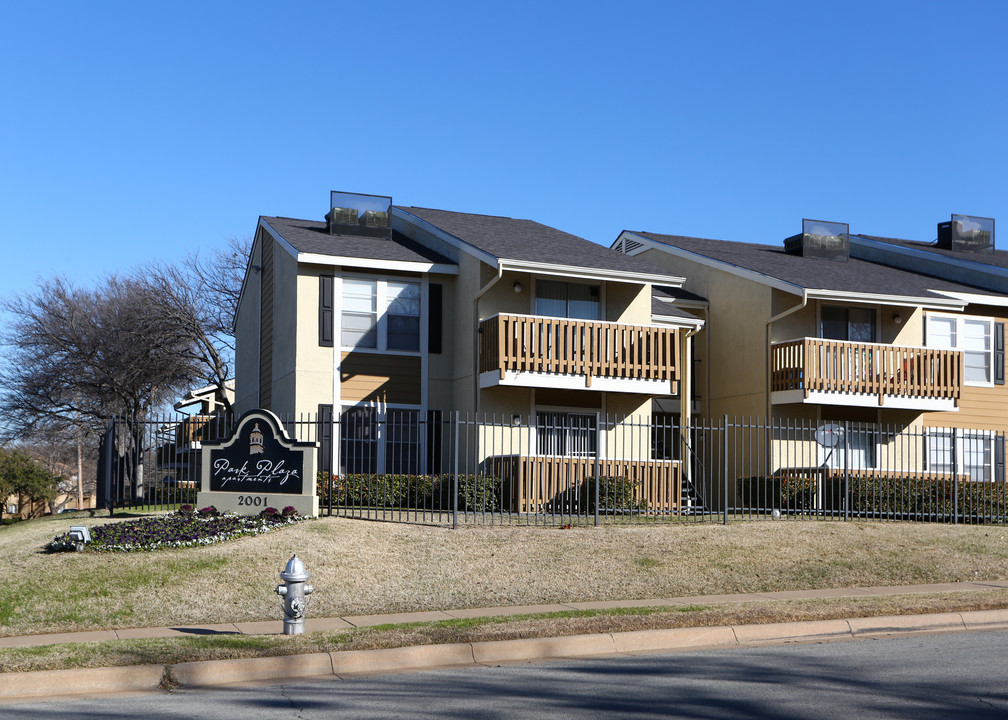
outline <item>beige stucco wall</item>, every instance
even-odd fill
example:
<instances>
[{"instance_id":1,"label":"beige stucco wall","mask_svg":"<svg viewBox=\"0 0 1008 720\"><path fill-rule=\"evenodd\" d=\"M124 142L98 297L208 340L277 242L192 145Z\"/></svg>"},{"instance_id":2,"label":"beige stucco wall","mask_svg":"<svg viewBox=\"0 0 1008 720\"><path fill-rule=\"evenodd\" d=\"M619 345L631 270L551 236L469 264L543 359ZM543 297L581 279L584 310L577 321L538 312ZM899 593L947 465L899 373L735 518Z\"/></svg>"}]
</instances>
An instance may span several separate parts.
<instances>
[{"instance_id":1,"label":"beige stucco wall","mask_svg":"<svg viewBox=\"0 0 1008 720\"><path fill-rule=\"evenodd\" d=\"M259 321L261 290L261 274L248 268L244 288L237 311L235 331L236 352L235 357L235 378L236 382L235 411L239 415L256 408L258 403L259 343ZM258 236L252 245L250 265L261 267L261 241Z\"/></svg>"},{"instance_id":2,"label":"beige stucco wall","mask_svg":"<svg viewBox=\"0 0 1008 720\"><path fill-rule=\"evenodd\" d=\"M296 282L297 290L297 331L295 340L296 364L294 394L295 409L297 413L316 413L320 404L333 404L333 348L319 346L319 308L320 276L325 275L334 275L334 267L302 264L297 270Z\"/></svg>"},{"instance_id":3,"label":"beige stucco wall","mask_svg":"<svg viewBox=\"0 0 1008 720\"><path fill-rule=\"evenodd\" d=\"M772 290L766 286L696 262L681 259L657 250L649 250L639 255L642 259L685 277L684 289L706 298L709 303L707 323L697 336L697 343L705 346L706 364L697 365L696 370L702 374L697 380L701 387L709 388L705 406L708 417L717 418L725 414L761 416L766 415L766 386L767 370L765 324L772 314Z\"/></svg>"}]
</instances>

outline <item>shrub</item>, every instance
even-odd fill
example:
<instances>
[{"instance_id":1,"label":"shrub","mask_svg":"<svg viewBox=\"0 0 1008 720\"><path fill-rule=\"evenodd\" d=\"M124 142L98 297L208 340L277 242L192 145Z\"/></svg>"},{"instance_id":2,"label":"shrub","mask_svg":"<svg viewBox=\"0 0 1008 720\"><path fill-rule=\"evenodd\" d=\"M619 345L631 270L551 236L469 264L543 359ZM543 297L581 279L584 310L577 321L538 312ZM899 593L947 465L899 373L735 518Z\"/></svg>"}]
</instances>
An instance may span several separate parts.
<instances>
[{"instance_id":1,"label":"shrub","mask_svg":"<svg viewBox=\"0 0 1008 720\"><path fill-rule=\"evenodd\" d=\"M319 473L317 479L317 490L321 507L328 507L331 492L333 507L390 508L447 510L453 508L454 475L355 474L329 477L328 473ZM459 510L484 512L500 508L502 494L500 479L481 475L459 475Z\"/></svg>"},{"instance_id":2,"label":"shrub","mask_svg":"<svg viewBox=\"0 0 1008 720\"><path fill-rule=\"evenodd\" d=\"M604 513L639 512L647 510L647 503L637 495L638 483L623 476L608 476L598 478L598 512ZM595 513L595 494L596 480L593 476L584 480L580 487L580 507L589 513Z\"/></svg>"}]
</instances>

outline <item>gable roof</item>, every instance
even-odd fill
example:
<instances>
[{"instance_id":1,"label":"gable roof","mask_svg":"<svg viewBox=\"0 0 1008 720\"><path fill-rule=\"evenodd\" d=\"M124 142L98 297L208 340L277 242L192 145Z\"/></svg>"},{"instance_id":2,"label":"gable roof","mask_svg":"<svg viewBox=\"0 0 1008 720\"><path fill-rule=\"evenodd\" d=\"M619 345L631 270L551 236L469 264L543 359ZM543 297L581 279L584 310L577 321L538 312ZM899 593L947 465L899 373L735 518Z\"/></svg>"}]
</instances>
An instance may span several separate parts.
<instances>
[{"instance_id":1,"label":"gable roof","mask_svg":"<svg viewBox=\"0 0 1008 720\"><path fill-rule=\"evenodd\" d=\"M324 262L336 264L360 264L351 262L337 262L351 259L377 261L369 264L380 266L386 263L406 263L420 266L455 265L453 261L396 231L392 232L390 239L349 235L330 235L325 222L265 216L260 219L265 223L299 255L299 259L306 262Z\"/></svg>"},{"instance_id":2,"label":"gable roof","mask_svg":"<svg viewBox=\"0 0 1008 720\"><path fill-rule=\"evenodd\" d=\"M898 303L942 307L962 307L963 302L954 295L983 293L977 287L958 283L853 257L845 262L788 254L781 246L777 246L642 232L632 234L692 255L708 259L734 270L744 272L756 280L789 292L824 297L850 297L860 295L864 301Z\"/></svg>"},{"instance_id":3,"label":"gable roof","mask_svg":"<svg viewBox=\"0 0 1008 720\"><path fill-rule=\"evenodd\" d=\"M683 278L635 257L625 255L579 237L531 220L455 212L425 208L395 206L408 220L411 216L448 234L468 250L499 267L503 265L512 270L570 272L582 275L602 275L609 279L639 282L656 282L668 285L682 285Z\"/></svg>"},{"instance_id":4,"label":"gable roof","mask_svg":"<svg viewBox=\"0 0 1008 720\"><path fill-rule=\"evenodd\" d=\"M938 247L934 241L928 242L860 234L856 235L851 234L852 241L863 239L880 243L884 243L898 247L930 253L948 258L957 259L966 262L1008 269L1008 251L994 249L992 252L971 252Z\"/></svg>"}]
</instances>

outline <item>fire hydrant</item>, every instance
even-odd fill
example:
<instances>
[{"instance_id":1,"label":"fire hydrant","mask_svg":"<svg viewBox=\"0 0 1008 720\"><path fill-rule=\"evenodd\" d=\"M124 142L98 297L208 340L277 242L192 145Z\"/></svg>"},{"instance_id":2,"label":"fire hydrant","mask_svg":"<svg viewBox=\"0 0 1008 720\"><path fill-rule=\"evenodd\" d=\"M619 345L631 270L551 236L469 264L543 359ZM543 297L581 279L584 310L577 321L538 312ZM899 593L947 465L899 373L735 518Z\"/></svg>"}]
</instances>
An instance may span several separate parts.
<instances>
[{"instance_id":1,"label":"fire hydrant","mask_svg":"<svg viewBox=\"0 0 1008 720\"><path fill-rule=\"evenodd\" d=\"M288 635L300 634L304 633L305 616L313 588L307 582L311 576L295 553L280 574L284 584L275 587L275 592L280 596L284 614L283 634Z\"/></svg>"}]
</instances>

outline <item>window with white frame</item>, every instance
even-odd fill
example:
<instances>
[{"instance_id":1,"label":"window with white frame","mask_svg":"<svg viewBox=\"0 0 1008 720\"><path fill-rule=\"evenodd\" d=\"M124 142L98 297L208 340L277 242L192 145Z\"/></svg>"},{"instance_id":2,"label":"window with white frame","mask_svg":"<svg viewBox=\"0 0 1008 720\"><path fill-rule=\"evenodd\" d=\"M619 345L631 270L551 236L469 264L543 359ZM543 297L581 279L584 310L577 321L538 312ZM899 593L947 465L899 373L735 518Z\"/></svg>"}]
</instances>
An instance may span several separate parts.
<instances>
[{"instance_id":1,"label":"window with white frame","mask_svg":"<svg viewBox=\"0 0 1008 720\"><path fill-rule=\"evenodd\" d=\"M950 430L928 430L926 436L926 449L927 469L932 472L950 474L955 473L960 476L968 476L968 480L988 482L994 478L995 437L993 433L982 431Z\"/></svg>"},{"instance_id":2,"label":"window with white frame","mask_svg":"<svg viewBox=\"0 0 1008 720\"><path fill-rule=\"evenodd\" d=\"M957 349L963 351L965 364L965 375L963 379L967 384L982 385L989 385L993 383L992 373L994 352L993 333L993 320L985 318L965 316L953 316L928 314L926 326L926 345L931 348L944 349Z\"/></svg>"},{"instance_id":3,"label":"window with white frame","mask_svg":"<svg viewBox=\"0 0 1008 720\"><path fill-rule=\"evenodd\" d=\"M574 457L595 457L597 453L597 437L596 416L592 414L561 412L536 412L536 445L538 455L545 456Z\"/></svg>"},{"instance_id":4,"label":"window with white frame","mask_svg":"<svg viewBox=\"0 0 1008 720\"><path fill-rule=\"evenodd\" d=\"M422 451L419 409L388 408L382 409L372 406L353 406L344 408L340 418L340 472L344 474L373 474L378 473L401 474L417 474L422 466Z\"/></svg>"},{"instance_id":5,"label":"window with white frame","mask_svg":"<svg viewBox=\"0 0 1008 720\"><path fill-rule=\"evenodd\" d=\"M877 464L877 434L874 427L848 425L839 443L832 447L820 447L820 461L826 468L839 470L848 469L868 469L875 468Z\"/></svg>"},{"instance_id":6,"label":"window with white frame","mask_svg":"<svg viewBox=\"0 0 1008 720\"><path fill-rule=\"evenodd\" d=\"M420 351L421 284L416 282L349 277L343 277L342 283L341 328L341 344L343 348L350 348L401 351Z\"/></svg>"}]
</instances>

